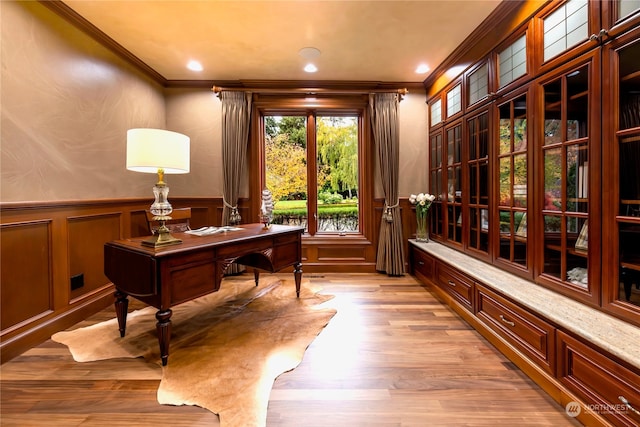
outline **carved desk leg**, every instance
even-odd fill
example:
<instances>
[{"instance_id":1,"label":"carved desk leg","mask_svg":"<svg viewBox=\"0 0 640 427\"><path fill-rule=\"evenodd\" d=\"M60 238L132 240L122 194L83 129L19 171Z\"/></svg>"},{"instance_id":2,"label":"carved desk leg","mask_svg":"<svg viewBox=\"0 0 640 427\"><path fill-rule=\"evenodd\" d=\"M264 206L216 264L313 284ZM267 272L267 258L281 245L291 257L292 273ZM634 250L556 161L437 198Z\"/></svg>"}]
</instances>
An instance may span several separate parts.
<instances>
[{"instance_id":1,"label":"carved desk leg","mask_svg":"<svg viewBox=\"0 0 640 427\"><path fill-rule=\"evenodd\" d=\"M299 262L294 265L294 273L296 289L296 294L299 299L300 293L300 289L302 273L302 263Z\"/></svg>"},{"instance_id":2,"label":"carved desk leg","mask_svg":"<svg viewBox=\"0 0 640 427\"><path fill-rule=\"evenodd\" d=\"M170 336L171 330L171 322L172 310L168 309L164 310L159 310L155 316L158 321L156 325L162 363L162 366L166 366L168 361L169 349Z\"/></svg>"},{"instance_id":3,"label":"carved desk leg","mask_svg":"<svg viewBox=\"0 0 640 427\"><path fill-rule=\"evenodd\" d=\"M116 299L115 304L115 309L119 328L120 336L123 337L125 336L126 328L126 323L128 307L128 296L126 293L116 290L114 295Z\"/></svg>"},{"instance_id":4,"label":"carved desk leg","mask_svg":"<svg viewBox=\"0 0 640 427\"><path fill-rule=\"evenodd\" d=\"M260 273L258 269L256 268L254 268L254 275L255 285L258 286L259 282L259 277Z\"/></svg>"}]
</instances>

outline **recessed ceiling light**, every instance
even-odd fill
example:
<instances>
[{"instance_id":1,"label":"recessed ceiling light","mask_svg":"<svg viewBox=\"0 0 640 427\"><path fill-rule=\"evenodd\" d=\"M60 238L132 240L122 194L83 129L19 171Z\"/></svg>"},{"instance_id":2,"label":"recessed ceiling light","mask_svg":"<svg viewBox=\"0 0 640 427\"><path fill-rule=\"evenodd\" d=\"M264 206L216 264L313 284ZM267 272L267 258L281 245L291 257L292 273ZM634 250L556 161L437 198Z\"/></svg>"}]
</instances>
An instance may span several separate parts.
<instances>
[{"instance_id":1,"label":"recessed ceiling light","mask_svg":"<svg viewBox=\"0 0 640 427\"><path fill-rule=\"evenodd\" d=\"M310 73L316 72L318 70L316 66L314 64L310 63L309 63L304 67L304 71Z\"/></svg>"},{"instance_id":2,"label":"recessed ceiling light","mask_svg":"<svg viewBox=\"0 0 640 427\"><path fill-rule=\"evenodd\" d=\"M299 55L305 59L308 60L312 60L320 56L320 50L316 48L312 47L306 47L299 50Z\"/></svg>"},{"instance_id":3,"label":"recessed ceiling light","mask_svg":"<svg viewBox=\"0 0 640 427\"><path fill-rule=\"evenodd\" d=\"M416 69L415 72L419 74L423 74L428 72L430 69L428 65L424 64L420 64Z\"/></svg>"},{"instance_id":4,"label":"recessed ceiling light","mask_svg":"<svg viewBox=\"0 0 640 427\"><path fill-rule=\"evenodd\" d=\"M200 62L199 62L195 60L190 60L187 65L187 68L193 71L202 71L203 69L203 67Z\"/></svg>"}]
</instances>

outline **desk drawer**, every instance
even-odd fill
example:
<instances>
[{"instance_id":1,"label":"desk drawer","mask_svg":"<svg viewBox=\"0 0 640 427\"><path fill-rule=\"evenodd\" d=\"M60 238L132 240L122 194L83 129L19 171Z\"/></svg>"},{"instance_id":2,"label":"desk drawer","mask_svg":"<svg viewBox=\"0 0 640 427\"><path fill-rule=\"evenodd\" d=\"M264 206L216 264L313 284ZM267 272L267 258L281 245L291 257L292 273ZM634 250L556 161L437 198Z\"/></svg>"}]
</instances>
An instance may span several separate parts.
<instances>
[{"instance_id":1,"label":"desk drawer","mask_svg":"<svg viewBox=\"0 0 640 427\"><path fill-rule=\"evenodd\" d=\"M634 411L640 411L640 372L628 369L596 350L588 346L562 331L558 331L558 352L559 356L558 379L587 404L589 409L599 414L617 426L640 426L640 414ZM634 408L630 408L619 399L623 398Z\"/></svg>"},{"instance_id":2,"label":"desk drawer","mask_svg":"<svg viewBox=\"0 0 640 427\"><path fill-rule=\"evenodd\" d=\"M476 295L477 311L476 316L492 329L525 354L552 375L555 375L555 327L525 310L505 299L480 284L476 284Z\"/></svg>"},{"instance_id":3,"label":"desk drawer","mask_svg":"<svg viewBox=\"0 0 640 427\"><path fill-rule=\"evenodd\" d=\"M473 312L473 290L474 288L473 281L461 273L457 272L447 265L442 263L438 263L437 268L437 284L470 311Z\"/></svg>"}]
</instances>

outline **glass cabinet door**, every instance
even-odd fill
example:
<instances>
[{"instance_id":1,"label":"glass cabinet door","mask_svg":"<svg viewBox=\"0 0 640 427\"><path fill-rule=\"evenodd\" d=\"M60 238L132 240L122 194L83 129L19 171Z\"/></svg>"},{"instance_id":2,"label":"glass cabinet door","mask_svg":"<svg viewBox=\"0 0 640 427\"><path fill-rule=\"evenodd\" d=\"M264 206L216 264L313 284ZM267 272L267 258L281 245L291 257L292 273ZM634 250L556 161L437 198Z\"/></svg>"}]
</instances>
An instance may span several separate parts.
<instances>
[{"instance_id":1,"label":"glass cabinet door","mask_svg":"<svg viewBox=\"0 0 640 427\"><path fill-rule=\"evenodd\" d=\"M611 231L612 237L605 236L605 249L612 252L615 263L604 263L603 279L612 278L612 283L607 284L609 291L605 293L605 298L616 305L635 312L636 319L640 319L640 42L639 38L640 30L637 30L630 44L623 39L619 44L620 48L612 48L608 53L613 87L611 91L612 96L611 111L618 114L609 120L610 129L605 127L605 135L613 140L613 145L604 152L604 163L603 184L605 189L611 189L607 193L613 196L609 199L605 199L604 218L606 231Z\"/></svg>"},{"instance_id":2,"label":"glass cabinet door","mask_svg":"<svg viewBox=\"0 0 640 427\"><path fill-rule=\"evenodd\" d=\"M442 204L443 195L447 195L443 190L443 161L442 163L443 155L442 132L440 131L430 136L430 193L436 196L429 213L430 229L431 236L442 236L443 223Z\"/></svg>"},{"instance_id":3,"label":"glass cabinet door","mask_svg":"<svg viewBox=\"0 0 640 427\"><path fill-rule=\"evenodd\" d=\"M587 63L543 85L544 101L544 116L542 145L543 186L542 219L544 251L542 274L577 290L589 291L588 233L589 211L590 124L589 115L590 110L589 81L592 72L591 63Z\"/></svg>"},{"instance_id":4,"label":"glass cabinet door","mask_svg":"<svg viewBox=\"0 0 640 427\"><path fill-rule=\"evenodd\" d=\"M498 258L502 260L524 268L528 268L528 229L527 225L528 197L528 184L527 180L528 170L527 152L528 144L527 124L528 126L527 93L499 105L499 125L498 148L497 153L499 170L498 197L499 245Z\"/></svg>"},{"instance_id":5,"label":"glass cabinet door","mask_svg":"<svg viewBox=\"0 0 640 427\"><path fill-rule=\"evenodd\" d=\"M490 224L489 213L489 137L488 113L485 112L466 121L468 156L466 164L469 182L468 218L469 224L468 246L488 254Z\"/></svg>"},{"instance_id":6,"label":"glass cabinet door","mask_svg":"<svg viewBox=\"0 0 640 427\"><path fill-rule=\"evenodd\" d=\"M459 123L445 130L447 163L446 168L446 208L447 240L462 244L462 178L461 174L462 170L462 125Z\"/></svg>"}]
</instances>

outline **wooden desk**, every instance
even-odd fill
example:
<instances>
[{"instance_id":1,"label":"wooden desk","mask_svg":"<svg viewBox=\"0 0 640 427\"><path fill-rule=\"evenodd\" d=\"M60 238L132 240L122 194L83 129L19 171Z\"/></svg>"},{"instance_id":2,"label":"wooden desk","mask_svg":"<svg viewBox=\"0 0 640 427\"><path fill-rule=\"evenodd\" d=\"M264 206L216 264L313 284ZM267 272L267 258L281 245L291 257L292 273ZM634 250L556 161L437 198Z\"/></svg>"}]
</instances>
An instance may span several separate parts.
<instances>
[{"instance_id":1,"label":"wooden desk","mask_svg":"<svg viewBox=\"0 0 640 427\"><path fill-rule=\"evenodd\" d=\"M141 244L145 237L108 242L104 246L104 274L116 285L115 306L121 338L125 335L129 295L156 308L157 330L163 366L168 361L172 307L179 304L219 290L225 270L234 262L270 272L275 272L290 266L294 267L296 293L299 298L301 275L301 238L304 228L271 224L270 229L264 229L262 224L249 224L238 226L243 229L206 236L199 236L183 233L173 233L183 240L182 244L157 248L148 247ZM258 285L258 269L254 277Z\"/></svg>"}]
</instances>

